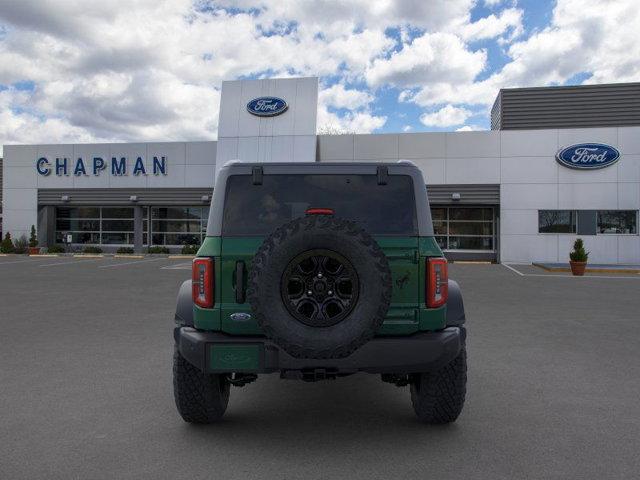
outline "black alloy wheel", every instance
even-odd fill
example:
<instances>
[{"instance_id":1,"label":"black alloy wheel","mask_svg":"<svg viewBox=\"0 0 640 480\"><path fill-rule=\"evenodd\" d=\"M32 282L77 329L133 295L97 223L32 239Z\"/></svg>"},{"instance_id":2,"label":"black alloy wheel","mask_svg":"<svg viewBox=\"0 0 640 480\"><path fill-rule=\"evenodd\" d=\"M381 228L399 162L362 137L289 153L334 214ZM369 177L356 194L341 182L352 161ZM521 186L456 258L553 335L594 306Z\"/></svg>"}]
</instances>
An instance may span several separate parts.
<instances>
[{"instance_id":1,"label":"black alloy wheel","mask_svg":"<svg viewBox=\"0 0 640 480\"><path fill-rule=\"evenodd\" d=\"M291 260L283 273L281 283L281 295L286 308L293 317L303 324L314 327L326 327L334 325L340 322L351 313L357 302L359 294L359 282L357 273L349 260L338 253L327 249L316 249L302 252Z\"/></svg>"}]
</instances>

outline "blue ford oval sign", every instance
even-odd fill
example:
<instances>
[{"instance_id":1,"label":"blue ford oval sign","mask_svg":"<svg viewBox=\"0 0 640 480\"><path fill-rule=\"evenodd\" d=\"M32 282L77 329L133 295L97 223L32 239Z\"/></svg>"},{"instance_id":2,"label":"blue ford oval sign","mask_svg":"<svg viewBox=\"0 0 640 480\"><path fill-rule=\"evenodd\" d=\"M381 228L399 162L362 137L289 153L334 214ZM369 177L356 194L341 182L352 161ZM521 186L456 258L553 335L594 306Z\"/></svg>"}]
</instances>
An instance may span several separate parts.
<instances>
[{"instance_id":1,"label":"blue ford oval sign","mask_svg":"<svg viewBox=\"0 0 640 480\"><path fill-rule=\"evenodd\" d=\"M288 106L285 100L277 97L260 97L252 100L247 104L247 109L249 113L258 116L276 116L282 114L287 110Z\"/></svg>"},{"instance_id":2,"label":"blue ford oval sign","mask_svg":"<svg viewBox=\"0 0 640 480\"><path fill-rule=\"evenodd\" d=\"M556 156L557 161L563 165L570 168L590 170L603 168L611 165L618 161L620 154L616 148L608 145L596 143L583 143L566 147L559 151Z\"/></svg>"}]
</instances>

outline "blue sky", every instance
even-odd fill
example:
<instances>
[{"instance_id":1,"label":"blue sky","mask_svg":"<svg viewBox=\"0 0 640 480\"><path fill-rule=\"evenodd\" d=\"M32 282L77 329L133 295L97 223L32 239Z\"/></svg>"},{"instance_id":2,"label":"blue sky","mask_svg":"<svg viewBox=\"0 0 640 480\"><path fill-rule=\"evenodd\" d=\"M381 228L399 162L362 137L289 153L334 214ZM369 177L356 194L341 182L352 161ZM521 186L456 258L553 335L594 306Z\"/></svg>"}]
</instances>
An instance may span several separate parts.
<instances>
[{"instance_id":1,"label":"blue sky","mask_svg":"<svg viewBox=\"0 0 640 480\"><path fill-rule=\"evenodd\" d=\"M304 75L320 77L318 131L369 133L373 132L478 130L489 128L489 110L500 88L527 86L640 81L640 42L636 41L640 25L640 13L635 0L379 0L140 0L104 2L24 0L0 4L0 143L193 140L216 139L221 81L230 79Z\"/></svg>"}]
</instances>

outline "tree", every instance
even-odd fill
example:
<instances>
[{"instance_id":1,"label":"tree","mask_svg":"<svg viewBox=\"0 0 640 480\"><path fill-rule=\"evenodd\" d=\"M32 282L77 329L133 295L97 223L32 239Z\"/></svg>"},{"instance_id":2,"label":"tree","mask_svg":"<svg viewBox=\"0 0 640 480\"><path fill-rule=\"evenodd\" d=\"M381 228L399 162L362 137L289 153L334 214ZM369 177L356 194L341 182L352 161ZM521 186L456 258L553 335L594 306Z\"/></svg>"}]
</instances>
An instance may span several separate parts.
<instances>
[{"instance_id":1,"label":"tree","mask_svg":"<svg viewBox=\"0 0 640 480\"><path fill-rule=\"evenodd\" d=\"M15 249L9 232L7 232L5 236L0 245L0 252L5 253L13 253Z\"/></svg>"},{"instance_id":2,"label":"tree","mask_svg":"<svg viewBox=\"0 0 640 480\"><path fill-rule=\"evenodd\" d=\"M37 247L38 243L36 231L34 224L31 227L29 242L29 247Z\"/></svg>"}]
</instances>

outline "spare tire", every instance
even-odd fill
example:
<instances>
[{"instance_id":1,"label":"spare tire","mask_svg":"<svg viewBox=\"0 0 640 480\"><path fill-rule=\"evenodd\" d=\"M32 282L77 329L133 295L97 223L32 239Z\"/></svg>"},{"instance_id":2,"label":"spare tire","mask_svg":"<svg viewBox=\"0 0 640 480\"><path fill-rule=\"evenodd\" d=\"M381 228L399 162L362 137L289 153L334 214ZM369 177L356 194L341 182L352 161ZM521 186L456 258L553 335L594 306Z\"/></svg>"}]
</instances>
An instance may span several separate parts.
<instances>
[{"instance_id":1,"label":"spare tire","mask_svg":"<svg viewBox=\"0 0 640 480\"><path fill-rule=\"evenodd\" d=\"M391 273L386 256L373 238L354 222L323 215L308 215L294 220L277 229L263 242L253 259L249 273L247 297L254 316L266 335L291 355L300 358L316 358L320 359L345 357L372 338L383 322L388 310L392 294Z\"/></svg>"}]
</instances>

